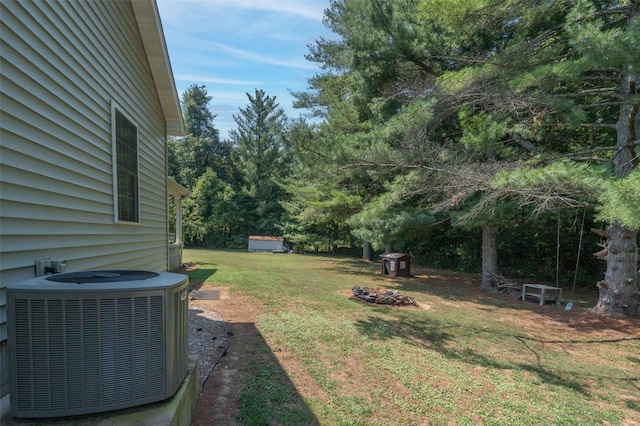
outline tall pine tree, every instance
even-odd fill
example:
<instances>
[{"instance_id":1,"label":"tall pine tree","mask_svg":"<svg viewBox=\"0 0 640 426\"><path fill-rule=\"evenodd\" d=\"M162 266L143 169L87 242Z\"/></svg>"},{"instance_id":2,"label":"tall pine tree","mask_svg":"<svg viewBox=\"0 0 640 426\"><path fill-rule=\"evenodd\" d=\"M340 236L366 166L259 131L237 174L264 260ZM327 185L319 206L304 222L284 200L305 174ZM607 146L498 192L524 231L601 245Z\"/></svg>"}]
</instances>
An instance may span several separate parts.
<instances>
[{"instance_id":1,"label":"tall pine tree","mask_svg":"<svg viewBox=\"0 0 640 426\"><path fill-rule=\"evenodd\" d=\"M230 138L236 153L235 163L243 178L241 189L244 199L244 207L248 213L245 219L246 233L278 234L282 225L283 208L280 203L283 192L277 183L288 174L290 156L285 142L286 130L286 117L283 110L276 101L276 97L267 95L265 91L256 89L253 95L246 93L250 104L245 108L240 108L239 114L233 116L238 128L230 132Z\"/></svg>"}]
</instances>

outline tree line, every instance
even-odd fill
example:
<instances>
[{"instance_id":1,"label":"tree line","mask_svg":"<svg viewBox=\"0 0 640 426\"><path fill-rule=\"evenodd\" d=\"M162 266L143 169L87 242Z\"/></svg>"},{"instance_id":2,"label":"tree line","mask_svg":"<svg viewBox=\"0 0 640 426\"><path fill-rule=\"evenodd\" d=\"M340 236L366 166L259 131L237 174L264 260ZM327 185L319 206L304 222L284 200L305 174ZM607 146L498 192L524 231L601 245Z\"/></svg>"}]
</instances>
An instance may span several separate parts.
<instances>
[{"instance_id":1,"label":"tree line","mask_svg":"<svg viewBox=\"0 0 640 426\"><path fill-rule=\"evenodd\" d=\"M640 172L637 167L640 129L640 12L637 0L589 0L567 1L523 0L332 0L323 20L336 38L316 40L306 58L321 65L321 71L310 79L308 90L294 93L296 107L307 109L316 120L288 120L274 98L259 90L247 95L249 104L234 117L237 127L225 142L220 140L206 103L211 99L203 86L192 86L183 95L183 111L189 136L169 141L170 174L193 191L185 206L186 242L220 248L245 244L248 234L276 234L303 248L361 247L366 258L381 250L409 251L417 261L428 265L482 272L482 288L491 289L490 275L498 273L598 286L599 298L595 311L636 316L639 308L637 234L640 222Z\"/></svg>"}]
</instances>

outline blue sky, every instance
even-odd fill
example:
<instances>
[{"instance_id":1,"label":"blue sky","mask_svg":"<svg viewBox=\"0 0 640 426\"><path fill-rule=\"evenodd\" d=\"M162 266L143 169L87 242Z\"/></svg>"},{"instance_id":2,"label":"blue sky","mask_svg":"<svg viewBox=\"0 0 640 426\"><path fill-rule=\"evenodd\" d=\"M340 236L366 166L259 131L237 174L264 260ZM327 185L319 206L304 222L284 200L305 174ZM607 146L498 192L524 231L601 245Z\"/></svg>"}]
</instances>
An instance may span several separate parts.
<instances>
[{"instance_id":1,"label":"blue sky","mask_svg":"<svg viewBox=\"0 0 640 426\"><path fill-rule=\"evenodd\" d=\"M323 12L329 5L329 0L157 0L175 81L179 95L192 84L205 85L209 95L214 96L208 107L216 116L214 123L222 138L226 138L229 130L236 127L232 115L238 115L238 109L246 107L248 103L247 93L253 94L256 89L262 89L269 95L277 97L277 101L289 117L294 118L306 112L292 108L293 99L288 90L305 91L308 85L307 80L320 70L317 64L307 61L304 57L309 51L307 46L320 37L332 38L332 33L322 25Z\"/></svg>"}]
</instances>

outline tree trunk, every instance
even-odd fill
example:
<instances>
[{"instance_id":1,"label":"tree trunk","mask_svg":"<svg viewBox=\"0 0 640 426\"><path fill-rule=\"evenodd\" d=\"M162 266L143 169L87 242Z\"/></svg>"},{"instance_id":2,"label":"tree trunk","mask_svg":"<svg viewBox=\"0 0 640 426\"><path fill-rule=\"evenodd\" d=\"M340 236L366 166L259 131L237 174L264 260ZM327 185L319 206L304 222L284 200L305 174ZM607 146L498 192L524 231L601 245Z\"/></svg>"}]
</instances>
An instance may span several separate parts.
<instances>
[{"instance_id":1,"label":"tree trunk","mask_svg":"<svg viewBox=\"0 0 640 426\"><path fill-rule=\"evenodd\" d=\"M616 222L607 226L607 243L608 251L606 257L607 266L604 279L598 283L599 293L599 299L593 310L612 315L620 315L633 316L638 315L640 294L638 287L637 263L638 259L637 246L637 232L627 228ZM629 175L637 166L636 140L640 135L640 105L637 100L633 102L632 98L638 95L640 82L640 75L627 74L623 72L620 87L622 103L616 128L617 136L617 150L614 160L616 177L623 178Z\"/></svg>"},{"instance_id":2,"label":"tree trunk","mask_svg":"<svg viewBox=\"0 0 640 426\"><path fill-rule=\"evenodd\" d=\"M497 273L497 244L498 226L494 225L484 225L482 229L482 283L481 288L484 290L494 291L495 290L491 284L490 279L490 273Z\"/></svg>"},{"instance_id":3,"label":"tree trunk","mask_svg":"<svg viewBox=\"0 0 640 426\"><path fill-rule=\"evenodd\" d=\"M385 253L391 253L393 252L393 248L391 243L387 243L385 246Z\"/></svg>"},{"instance_id":4,"label":"tree trunk","mask_svg":"<svg viewBox=\"0 0 640 426\"><path fill-rule=\"evenodd\" d=\"M598 282L599 294L598 304L592 310L612 315L634 316L638 314L640 295L637 284L637 263L638 259L637 246L637 233L624 227L617 223L607 225L607 241L608 249L606 257L607 267L604 280Z\"/></svg>"},{"instance_id":5,"label":"tree trunk","mask_svg":"<svg viewBox=\"0 0 640 426\"><path fill-rule=\"evenodd\" d=\"M368 261L372 261L373 259L373 254L372 247L371 243L367 241L363 241L363 260Z\"/></svg>"}]
</instances>

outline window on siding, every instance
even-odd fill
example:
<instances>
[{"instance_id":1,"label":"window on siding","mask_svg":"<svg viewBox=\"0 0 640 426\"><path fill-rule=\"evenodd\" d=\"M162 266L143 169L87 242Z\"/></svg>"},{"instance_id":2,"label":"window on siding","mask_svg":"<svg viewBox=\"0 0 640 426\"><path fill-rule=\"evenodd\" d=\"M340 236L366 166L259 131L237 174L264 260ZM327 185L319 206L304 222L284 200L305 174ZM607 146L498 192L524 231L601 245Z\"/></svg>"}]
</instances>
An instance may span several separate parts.
<instances>
[{"instance_id":1,"label":"window on siding","mask_svg":"<svg viewBox=\"0 0 640 426\"><path fill-rule=\"evenodd\" d=\"M117 217L118 221L131 222L139 222L138 166L138 148L137 127L119 111L115 109L115 153L116 173L117 213Z\"/></svg>"}]
</instances>

